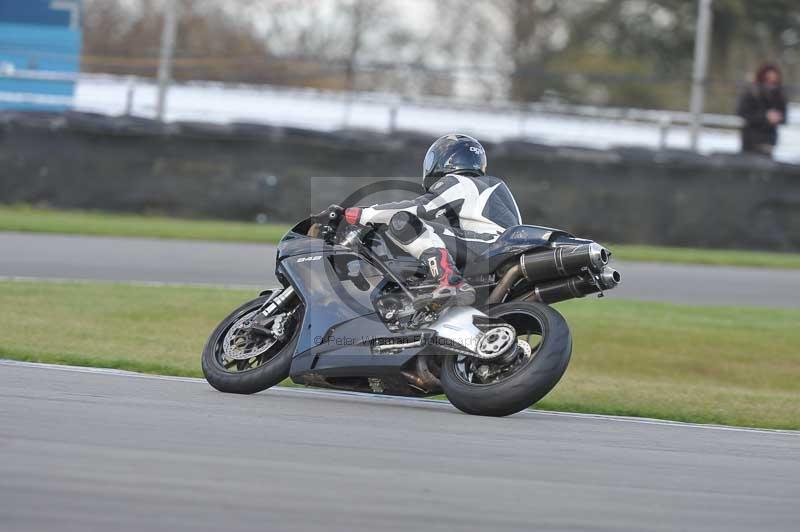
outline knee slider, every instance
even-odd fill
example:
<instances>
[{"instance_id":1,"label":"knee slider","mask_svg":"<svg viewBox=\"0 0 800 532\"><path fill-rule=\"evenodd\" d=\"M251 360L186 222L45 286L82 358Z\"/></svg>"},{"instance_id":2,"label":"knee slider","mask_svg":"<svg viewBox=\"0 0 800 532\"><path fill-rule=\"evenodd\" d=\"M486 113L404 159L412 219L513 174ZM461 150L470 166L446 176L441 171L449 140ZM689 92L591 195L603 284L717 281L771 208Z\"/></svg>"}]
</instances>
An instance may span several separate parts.
<instances>
[{"instance_id":1,"label":"knee slider","mask_svg":"<svg viewBox=\"0 0 800 532\"><path fill-rule=\"evenodd\" d=\"M405 211L401 211L392 216L389 223L389 230L391 235L399 242L403 244L410 244L424 232L424 227L422 221L415 215Z\"/></svg>"}]
</instances>

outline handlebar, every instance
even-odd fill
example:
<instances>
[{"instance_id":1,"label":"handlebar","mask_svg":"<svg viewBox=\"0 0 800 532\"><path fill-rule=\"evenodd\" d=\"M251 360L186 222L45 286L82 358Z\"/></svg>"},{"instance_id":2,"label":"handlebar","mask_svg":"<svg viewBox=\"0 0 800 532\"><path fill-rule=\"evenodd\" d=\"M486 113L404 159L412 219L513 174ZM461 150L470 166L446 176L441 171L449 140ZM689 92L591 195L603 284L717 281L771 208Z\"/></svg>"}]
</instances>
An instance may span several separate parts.
<instances>
[{"instance_id":1,"label":"handlebar","mask_svg":"<svg viewBox=\"0 0 800 532\"><path fill-rule=\"evenodd\" d=\"M349 227L347 231L339 238L339 242L335 242L337 236L339 232L339 228L344 218L345 209L337 205L331 205L328 209L318 214L311 217L312 221L320 225L322 238L327 242L334 243L347 247L354 247L365 236L373 229L371 227L354 225Z\"/></svg>"}]
</instances>

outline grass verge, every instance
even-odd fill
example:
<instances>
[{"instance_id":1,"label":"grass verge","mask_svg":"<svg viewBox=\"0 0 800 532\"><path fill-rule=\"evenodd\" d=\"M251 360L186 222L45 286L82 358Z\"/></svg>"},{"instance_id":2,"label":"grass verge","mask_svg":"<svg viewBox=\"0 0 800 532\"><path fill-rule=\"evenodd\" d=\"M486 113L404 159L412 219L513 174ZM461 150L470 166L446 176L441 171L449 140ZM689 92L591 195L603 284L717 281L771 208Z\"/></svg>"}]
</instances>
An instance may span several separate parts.
<instances>
[{"instance_id":1,"label":"grass verge","mask_svg":"<svg viewBox=\"0 0 800 532\"><path fill-rule=\"evenodd\" d=\"M706 308L606 300L582 300L557 305L571 323L574 335L573 360L563 381L536 407L554 410L642 416L685 421L800 430L800 311L745 308ZM60 283L0 282L0 358L112 368L171 375L200 376L199 356L207 335L229 311L256 294L240 290L187 287L154 287L101 283Z\"/></svg>"},{"instance_id":2,"label":"grass verge","mask_svg":"<svg viewBox=\"0 0 800 532\"><path fill-rule=\"evenodd\" d=\"M266 243L276 243L288 229L289 225L182 219L139 215L126 215L87 211L52 210L25 206L0 206L0 231L9 231L134 237ZM793 269L800 269L800 254L730 250L717 250L631 245L610 245L617 259L635 261Z\"/></svg>"},{"instance_id":3,"label":"grass verge","mask_svg":"<svg viewBox=\"0 0 800 532\"><path fill-rule=\"evenodd\" d=\"M101 236L145 237L173 239L271 243L278 242L290 226L277 224L264 224L224 221L196 220L140 215L133 215L88 211L55 210L36 208L25 206L0 206L0 231L73 234Z\"/></svg>"}]
</instances>

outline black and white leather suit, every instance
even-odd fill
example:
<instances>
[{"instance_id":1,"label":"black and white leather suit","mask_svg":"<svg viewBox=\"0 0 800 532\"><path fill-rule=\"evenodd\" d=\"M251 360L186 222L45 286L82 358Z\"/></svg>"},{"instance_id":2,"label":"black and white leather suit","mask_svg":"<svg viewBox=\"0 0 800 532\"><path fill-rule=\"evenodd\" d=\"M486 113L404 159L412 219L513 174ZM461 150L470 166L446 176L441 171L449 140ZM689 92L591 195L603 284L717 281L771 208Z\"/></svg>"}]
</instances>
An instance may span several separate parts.
<instances>
[{"instance_id":1,"label":"black and white leather suit","mask_svg":"<svg viewBox=\"0 0 800 532\"><path fill-rule=\"evenodd\" d=\"M389 236L397 245L419 260L424 252L432 248L447 248L461 270L475 256L480 254L495 241L507 228L521 224L521 216L517 205L507 185L498 178L490 176L472 176L449 174L435 182L426 194L412 200L376 205L361 209L359 223L387 224Z\"/></svg>"}]
</instances>

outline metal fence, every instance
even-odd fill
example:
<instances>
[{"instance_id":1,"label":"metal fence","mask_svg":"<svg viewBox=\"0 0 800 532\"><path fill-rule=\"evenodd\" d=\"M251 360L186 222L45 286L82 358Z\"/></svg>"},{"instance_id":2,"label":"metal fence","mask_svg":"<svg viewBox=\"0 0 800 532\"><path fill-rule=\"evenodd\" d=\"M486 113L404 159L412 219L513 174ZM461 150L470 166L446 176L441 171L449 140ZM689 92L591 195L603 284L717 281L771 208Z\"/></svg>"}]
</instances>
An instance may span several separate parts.
<instances>
[{"instance_id":1,"label":"metal fence","mask_svg":"<svg viewBox=\"0 0 800 532\"><path fill-rule=\"evenodd\" d=\"M168 121L210 122L222 125L239 122L285 126L316 130L360 129L384 132L415 130L433 135L455 130L471 133L491 142L516 138L557 146L581 146L602 149L626 146L654 149L691 149L691 114L686 112L589 106L558 103L478 102L431 96L411 97L375 92L347 92L313 89L210 82L175 83L166 102L164 118ZM0 73L0 78L72 80L76 87L76 94L70 108L77 111L111 115L127 115L150 119L157 119L159 102L157 82L151 78L106 75L7 71ZM742 120L734 115L703 114L699 151L703 153L739 151L738 129ZM790 121L790 125L782 128L776 158L788 162L800 162L800 127ZM18 96L18 101L37 101L41 96ZM791 106L790 119L800 113L800 107Z\"/></svg>"}]
</instances>

